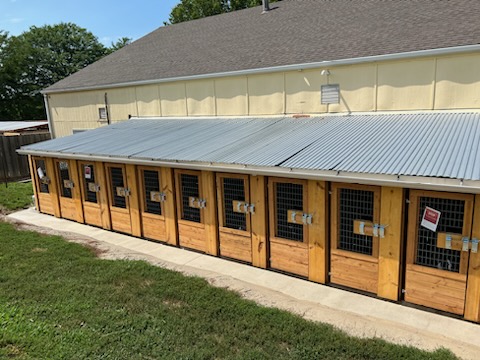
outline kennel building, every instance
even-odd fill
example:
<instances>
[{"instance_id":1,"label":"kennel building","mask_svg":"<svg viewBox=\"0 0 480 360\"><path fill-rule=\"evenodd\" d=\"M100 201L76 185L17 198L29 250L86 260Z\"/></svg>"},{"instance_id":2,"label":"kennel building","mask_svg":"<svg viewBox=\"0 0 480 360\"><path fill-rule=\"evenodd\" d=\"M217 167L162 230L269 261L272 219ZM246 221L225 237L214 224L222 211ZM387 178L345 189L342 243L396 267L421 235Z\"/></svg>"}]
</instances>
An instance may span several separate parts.
<instances>
[{"instance_id":1,"label":"kennel building","mask_svg":"<svg viewBox=\"0 0 480 360\"><path fill-rule=\"evenodd\" d=\"M480 113L431 113L310 117L173 119L169 118L138 118L70 136L23 147L19 152L29 156L34 184L37 208L41 212L116 231L300 276L319 283L336 285L394 301L402 301L458 315L475 322L480 322L480 259L478 244L480 237L480 148L478 141L480 130Z\"/></svg>"}]
</instances>

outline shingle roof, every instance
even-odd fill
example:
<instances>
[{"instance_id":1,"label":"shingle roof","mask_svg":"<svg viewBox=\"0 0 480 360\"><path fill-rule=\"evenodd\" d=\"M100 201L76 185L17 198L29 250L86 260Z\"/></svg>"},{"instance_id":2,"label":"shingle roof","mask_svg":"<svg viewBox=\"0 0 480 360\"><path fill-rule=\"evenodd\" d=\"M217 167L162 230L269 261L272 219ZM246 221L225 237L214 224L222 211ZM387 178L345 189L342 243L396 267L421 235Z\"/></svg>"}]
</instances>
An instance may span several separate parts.
<instances>
[{"instance_id":1,"label":"shingle roof","mask_svg":"<svg viewBox=\"0 0 480 360\"><path fill-rule=\"evenodd\" d=\"M232 171L240 170L254 173L260 169L274 170L287 176L298 170L316 172L347 173L354 177L364 175L384 175L393 176L395 182L398 176L409 176L474 181L480 192L480 113L419 113L414 114L340 115L297 119L289 117L271 118L208 118L202 119L182 118L134 119L69 136L23 147L21 152L49 156L65 155L80 159L105 158L101 161L166 162L172 167L202 165L228 168Z\"/></svg>"},{"instance_id":2,"label":"shingle roof","mask_svg":"<svg viewBox=\"0 0 480 360\"><path fill-rule=\"evenodd\" d=\"M272 10L262 16L261 7L257 7L178 24L162 27L127 46L49 87L46 91L54 91L114 85L114 84L162 79L325 61L479 44L480 40L480 0L451 0L447 1L431 0L285 0L271 4Z\"/></svg>"}]
</instances>

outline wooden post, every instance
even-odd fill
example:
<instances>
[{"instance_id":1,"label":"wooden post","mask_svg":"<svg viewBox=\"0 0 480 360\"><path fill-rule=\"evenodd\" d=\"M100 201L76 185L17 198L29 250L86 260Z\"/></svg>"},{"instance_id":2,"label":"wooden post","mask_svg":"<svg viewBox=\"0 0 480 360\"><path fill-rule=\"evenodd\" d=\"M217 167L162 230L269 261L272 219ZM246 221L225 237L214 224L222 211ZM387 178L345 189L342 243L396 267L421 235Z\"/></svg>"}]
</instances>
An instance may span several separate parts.
<instances>
[{"instance_id":1,"label":"wooden post","mask_svg":"<svg viewBox=\"0 0 480 360\"><path fill-rule=\"evenodd\" d=\"M327 205L328 195L325 181L308 180L308 213L313 215L312 225L308 225L309 272L309 280L321 283L326 283L327 277L327 244L327 236L328 232L327 219L328 209Z\"/></svg>"},{"instance_id":2,"label":"wooden post","mask_svg":"<svg viewBox=\"0 0 480 360\"><path fill-rule=\"evenodd\" d=\"M267 201L266 180L264 176L250 176L250 197L251 201L255 206L255 213L251 215L252 247L252 265L261 268L267 268L267 231L268 227L267 214Z\"/></svg>"},{"instance_id":3,"label":"wooden post","mask_svg":"<svg viewBox=\"0 0 480 360\"><path fill-rule=\"evenodd\" d=\"M70 160L69 165L71 181L73 181L74 185L72 192L72 197L75 204L76 212L76 221L80 223L84 223L84 217L82 197L81 190L81 186L80 182L81 180L78 169L78 165L76 160Z\"/></svg>"},{"instance_id":4,"label":"wooden post","mask_svg":"<svg viewBox=\"0 0 480 360\"><path fill-rule=\"evenodd\" d=\"M177 217L175 205L176 203L174 187L174 179L173 170L170 168L161 168L161 183L162 187L161 191L166 194L166 200L164 203L164 214L165 222L166 242L171 245L178 246L178 238Z\"/></svg>"},{"instance_id":5,"label":"wooden post","mask_svg":"<svg viewBox=\"0 0 480 360\"><path fill-rule=\"evenodd\" d=\"M139 192L139 188L136 173L136 166L128 163L125 167L127 181L127 185L130 191L130 194L128 198L129 204L131 223L132 235L138 237L142 237L141 216L140 205Z\"/></svg>"},{"instance_id":6,"label":"wooden post","mask_svg":"<svg viewBox=\"0 0 480 360\"><path fill-rule=\"evenodd\" d=\"M50 179L50 185L49 187L51 199L55 217L61 217L61 212L59 200L58 184L57 179L55 166L55 162L53 158L45 158L45 163L47 175Z\"/></svg>"},{"instance_id":7,"label":"wooden post","mask_svg":"<svg viewBox=\"0 0 480 360\"><path fill-rule=\"evenodd\" d=\"M468 274L464 317L468 320L476 322L480 322L480 252L474 253L470 251L470 256ZM480 239L480 195L476 195L475 197L473 219L472 238Z\"/></svg>"},{"instance_id":8,"label":"wooden post","mask_svg":"<svg viewBox=\"0 0 480 360\"><path fill-rule=\"evenodd\" d=\"M97 193L100 207L102 222L102 227L107 230L112 230L111 221L109 208L108 195L108 188L106 180L105 168L103 163L99 162L95 162L95 172L96 181L100 187L100 191Z\"/></svg>"},{"instance_id":9,"label":"wooden post","mask_svg":"<svg viewBox=\"0 0 480 360\"><path fill-rule=\"evenodd\" d=\"M38 200L38 191L36 177L36 171L33 157L30 155L28 155L28 160L30 172L30 174L32 182L33 191L34 195L35 207L40 213L40 203Z\"/></svg>"},{"instance_id":10,"label":"wooden post","mask_svg":"<svg viewBox=\"0 0 480 360\"><path fill-rule=\"evenodd\" d=\"M218 230L216 192L216 188L215 173L208 171L201 171L202 181L201 179L203 196L206 201L206 207L201 211L204 211L205 239L206 243L205 250L207 254L218 256L219 251L218 238Z\"/></svg>"},{"instance_id":11,"label":"wooden post","mask_svg":"<svg viewBox=\"0 0 480 360\"><path fill-rule=\"evenodd\" d=\"M403 234L404 195L403 188L386 187L382 187L381 192L381 207L380 224L387 226L385 229L385 237L379 239L378 277L378 289L377 296L396 301L397 301L399 296L401 249Z\"/></svg>"}]
</instances>

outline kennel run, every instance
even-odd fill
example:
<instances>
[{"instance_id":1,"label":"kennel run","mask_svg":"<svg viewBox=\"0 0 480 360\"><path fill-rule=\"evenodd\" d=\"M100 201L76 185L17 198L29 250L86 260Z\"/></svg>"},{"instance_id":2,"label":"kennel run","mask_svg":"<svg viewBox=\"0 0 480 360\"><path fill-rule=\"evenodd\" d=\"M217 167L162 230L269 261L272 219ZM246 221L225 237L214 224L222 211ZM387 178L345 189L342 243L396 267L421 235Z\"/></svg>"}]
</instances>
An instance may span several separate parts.
<instances>
[{"instance_id":1,"label":"kennel run","mask_svg":"<svg viewBox=\"0 0 480 360\"><path fill-rule=\"evenodd\" d=\"M24 147L18 152L29 155L37 208L40 212L107 229L248 263L254 266L282 271L323 284L332 284L395 301L402 301L455 314L471 321L480 322L480 259L478 244L480 233L480 151L476 134L480 133L480 113L429 113L420 114L360 115L299 118L180 118L134 119L66 137Z\"/></svg>"}]
</instances>

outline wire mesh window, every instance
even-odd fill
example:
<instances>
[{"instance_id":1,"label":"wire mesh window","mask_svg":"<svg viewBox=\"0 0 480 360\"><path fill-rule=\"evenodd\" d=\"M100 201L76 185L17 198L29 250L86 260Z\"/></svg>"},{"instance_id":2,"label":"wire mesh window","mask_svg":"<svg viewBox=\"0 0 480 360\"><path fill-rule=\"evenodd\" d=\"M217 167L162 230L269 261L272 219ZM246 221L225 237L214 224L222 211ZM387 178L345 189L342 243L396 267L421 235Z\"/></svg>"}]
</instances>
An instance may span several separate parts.
<instances>
[{"instance_id":1,"label":"wire mesh window","mask_svg":"<svg viewBox=\"0 0 480 360\"><path fill-rule=\"evenodd\" d=\"M198 176L194 175L186 174L181 174L180 178L181 182L181 190L182 210L182 214L181 218L186 220L199 223L201 222L200 209L196 208L189 207L189 197L199 198L199 180Z\"/></svg>"},{"instance_id":2,"label":"wire mesh window","mask_svg":"<svg viewBox=\"0 0 480 360\"><path fill-rule=\"evenodd\" d=\"M65 181L69 181L70 179L69 169L68 162L64 161L61 161L56 164L58 164L58 168L60 180L61 196L67 198L72 198L72 189L65 187Z\"/></svg>"},{"instance_id":3,"label":"wire mesh window","mask_svg":"<svg viewBox=\"0 0 480 360\"><path fill-rule=\"evenodd\" d=\"M223 226L233 229L241 230L245 231L247 229L247 225L246 214L242 213L234 212L233 205L233 201L245 201L245 183L244 179L236 178L223 178L223 196L224 218L224 222Z\"/></svg>"},{"instance_id":4,"label":"wire mesh window","mask_svg":"<svg viewBox=\"0 0 480 360\"><path fill-rule=\"evenodd\" d=\"M460 266L461 251L439 248L436 246L437 240L437 232L442 232L457 234L462 234L464 217L465 204L465 200L458 200L427 197L420 197L417 218L418 233L417 234L417 246L415 263L419 265L455 272L459 272ZM439 221L436 232L430 230L425 228L420 225L426 205L441 212Z\"/></svg>"},{"instance_id":5,"label":"wire mesh window","mask_svg":"<svg viewBox=\"0 0 480 360\"><path fill-rule=\"evenodd\" d=\"M354 220L374 221L374 192L362 190L342 188L339 192L340 193L339 204L339 223L337 247L339 249L369 255L373 255L373 236L354 234Z\"/></svg>"},{"instance_id":6,"label":"wire mesh window","mask_svg":"<svg viewBox=\"0 0 480 360\"><path fill-rule=\"evenodd\" d=\"M290 183L279 183L281 182L275 184L276 222L276 237L297 241L304 241L303 230L303 224L297 224L288 222L288 210L298 210L299 212L303 212L303 185Z\"/></svg>"},{"instance_id":7,"label":"wire mesh window","mask_svg":"<svg viewBox=\"0 0 480 360\"><path fill-rule=\"evenodd\" d=\"M90 164L83 166L83 174L85 189L85 201L93 203L98 203L97 193L95 191L91 191L89 188L89 184L95 184L95 177L96 175L94 170L94 166Z\"/></svg>"},{"instance_id":8,"label":"wire mesh window","mask_svg":"<svg viewBox=\"0 0 480 360\"><path fill-rule=\"evenodd\" d=\"M126 208L126 198L122 196L117 195L117 187L124 188L124 184L123 169L118 167L112 167L110 168L112 195L113 203L113 207Z\"/></svg>"},{"instance_id":9,"label":"wire mesh window","mask_svg":"<svg viewBox=\"0 0 480 360\"><path fill-rule=\"evenodd\" d=\"M151 192L160 192L160 185L158 171L145 170L143 171L144 185L145 207L145 212L160 215L162 214L161 210L161 206L160 202L156 202L151 200Z\"/></svg>"},{"instance_id":10,"label":"wire mesh window","mask_svg":"<svg viewBox=\"0 0 480 360\"><path fill-rule=\"evenodd\" d=\"M37 174L38 175L40 191L42 193L49 193L49 185L45 183L42 183L41 179L41 175L42 176L46 177L47 175L46 169L45 160L39 159L35 161Z\"/></svg>"}]
</instances>

